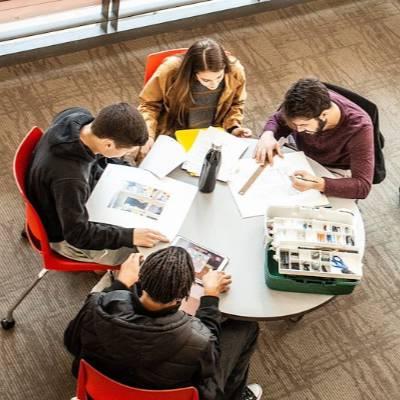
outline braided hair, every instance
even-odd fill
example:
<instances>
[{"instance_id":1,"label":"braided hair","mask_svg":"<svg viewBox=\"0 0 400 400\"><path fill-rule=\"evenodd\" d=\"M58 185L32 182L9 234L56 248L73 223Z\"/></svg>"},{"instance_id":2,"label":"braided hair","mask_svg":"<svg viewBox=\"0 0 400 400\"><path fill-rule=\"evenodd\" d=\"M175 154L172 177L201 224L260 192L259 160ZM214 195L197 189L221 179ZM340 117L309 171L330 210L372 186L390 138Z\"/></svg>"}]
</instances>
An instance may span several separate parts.
<instances>
[{"instance_id":1,"label":"braided hair","mask_svg":"<svg viewBox=\"0 0 400 400\"><path fill-rule=\"evenodd\" d=\"M145 290L154 301L165 304L177 299L188 298L190 290L195 278L193 262L188 252L184 248L173 246L152 253L143 264L139 273L139 279L142 289Z\"/></svg>"}]
</instances>

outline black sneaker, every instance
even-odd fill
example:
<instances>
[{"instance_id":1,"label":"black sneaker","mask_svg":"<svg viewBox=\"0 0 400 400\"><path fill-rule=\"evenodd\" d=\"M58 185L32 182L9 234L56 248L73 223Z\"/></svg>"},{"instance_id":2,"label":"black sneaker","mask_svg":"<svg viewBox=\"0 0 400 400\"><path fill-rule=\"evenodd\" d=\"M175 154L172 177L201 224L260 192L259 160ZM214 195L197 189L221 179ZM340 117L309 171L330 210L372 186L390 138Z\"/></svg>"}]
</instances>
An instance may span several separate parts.
<instances>
[{"instance_id":1,"label":"black sneaker","mask_svg":"<svg viewBox=\"0 0 400 400\"><path fill-rule=\"evenodd\" d=\"M251 385L247 385L243 392L241 396L241 400L257 400L261 399L262 391L262 389L260 385L256 384L249 384Z\"/></svg>"}]
</instances>

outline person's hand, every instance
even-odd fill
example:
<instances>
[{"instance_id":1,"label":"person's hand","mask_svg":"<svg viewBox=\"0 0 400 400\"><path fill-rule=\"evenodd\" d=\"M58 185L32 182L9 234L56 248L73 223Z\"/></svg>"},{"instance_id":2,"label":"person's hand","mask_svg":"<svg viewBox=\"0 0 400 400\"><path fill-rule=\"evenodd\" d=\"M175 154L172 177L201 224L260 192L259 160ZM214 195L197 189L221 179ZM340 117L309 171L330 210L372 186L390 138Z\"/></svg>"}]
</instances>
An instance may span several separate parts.
<instances>
[{"instance_id":1,"label":"person's hand","mask_svg":"<svg viewBox=\"0 0 400 400\"><path fill-rule=\"evenodd\" d=\"M158 242L169 242L168 238L159 232L155 230L146 228L135 228L133 234L133 244L136 246L150 247L154 247Z\"/></svg>"},{"instance_id":2,"label":"person's hand","mask_svg":"<svg viewBox=\"0 0 400 400\"><path fill-rule=\"evenodd\" d=\"M140 148L139 156L142 160L145 157L152 147L154 143L154 139L150 137L149 137L145 145Z\"/></svg>"},{"instance_id":3,"label":"person's hand","mask_svg":"<svg viewBox=\"0 0 400 400\"><path fill-rule=\"evenodd\" d=\"M252 136L252 131L248 128L238 127L234 129L233 128L232 132L231 132L234 136L247 138Z\"/></svg>"},{"instance_id":4,"label":"person's hand","mask_svg":"<svg viewBox=\"0 0 400 400\"><path fill-rule=\"evenodd\" d=\"M139 274L140 266L144 260L144 256L140 253L132 253L127 259L127 260L122 263L120 270L117 276L117 279L129 288L137 282L139 278Z\"/></svg>"},{"instance_id":5,"label":"person's hand","mask_svg":"<svg viewBox=\"0 0 400 400\"><path fill-rule=\"evenodd\" d=\"M202 278L202 282L204 289L204 295L213 296L219 297L220 294L228 290L231 283L231 276L224 273L225 272L220 272L210 269Z\"/></svg>"},{"instance_id":6,"label":"person's hand","mask_svg":"<svg viewBox=\"0 0 400 400\"><path fill-rule=\"evenodd\" d=\"M324 178L318 177L313 175L306 171L302 170L294 171L293 175L290 177L292 181L292 186L296 189L302 192L311 189L315 189L321 192L324 192L325 186L325 182Z\"/></svg>"},{"instance_id":7,"label":"person's hand","mask_svg":"<svg viewBox=\"0 0 400 400\"><path fill-rule=\"evenodd\" d=\"M261 136L256 146L255 153L254 157L259 164L263 165L267 160L273 166L273 158L276 153L283 159L283 155L280 144L278 142L274 137L273 131L265 131Z\"/></svg>"}]
</instances>

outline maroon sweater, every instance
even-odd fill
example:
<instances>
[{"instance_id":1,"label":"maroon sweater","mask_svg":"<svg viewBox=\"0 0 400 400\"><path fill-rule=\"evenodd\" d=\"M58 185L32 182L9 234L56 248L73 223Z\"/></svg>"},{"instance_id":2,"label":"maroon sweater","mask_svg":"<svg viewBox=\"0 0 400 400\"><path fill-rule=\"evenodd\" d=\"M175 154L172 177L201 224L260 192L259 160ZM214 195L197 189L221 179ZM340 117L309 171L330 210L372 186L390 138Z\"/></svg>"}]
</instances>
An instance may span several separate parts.
<instances>
[{"instance_id":1,"label":"maroon sweater","mask_svg":"<svg viewBox=\"0 0 400 400\"><path fill-rule=\"evenodd\" d=\"M350 169L352 177L335 179L325 177L325 194L329 196L358 199L366 198L371 188L373 178L374 166L373 126L370 118L366 112L349 100L333 91L329 91L331 99L339 108L342 116L336 128L326 130L314 135L294 131L286 124L280 111L276 112L267 122L264 129L274 132L275 138L286 137L290 134L294 136L298 149L303 151L309 157L326 167L345 169Z\"/></svg>"}]
</instances>

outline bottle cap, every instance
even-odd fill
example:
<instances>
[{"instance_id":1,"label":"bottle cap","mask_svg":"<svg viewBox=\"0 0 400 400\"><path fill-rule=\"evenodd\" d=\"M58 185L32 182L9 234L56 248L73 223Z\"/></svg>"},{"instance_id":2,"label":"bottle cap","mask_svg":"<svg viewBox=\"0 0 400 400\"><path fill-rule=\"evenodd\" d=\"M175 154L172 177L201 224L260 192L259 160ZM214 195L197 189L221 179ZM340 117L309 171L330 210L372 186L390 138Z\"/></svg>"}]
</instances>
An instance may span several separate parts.
<instances>
[{"instance_id":1,"label":"bottle cap","mask_svg":"<svg viewBox=\"0 0 400 400\"><path fill-rule=\"evenodd\" d=\"M212 143L211 147L212 149L217 151L221 151L222 147L222 143L218 142L213 142L215 143Z\"/></svg>"}]
</instances>

